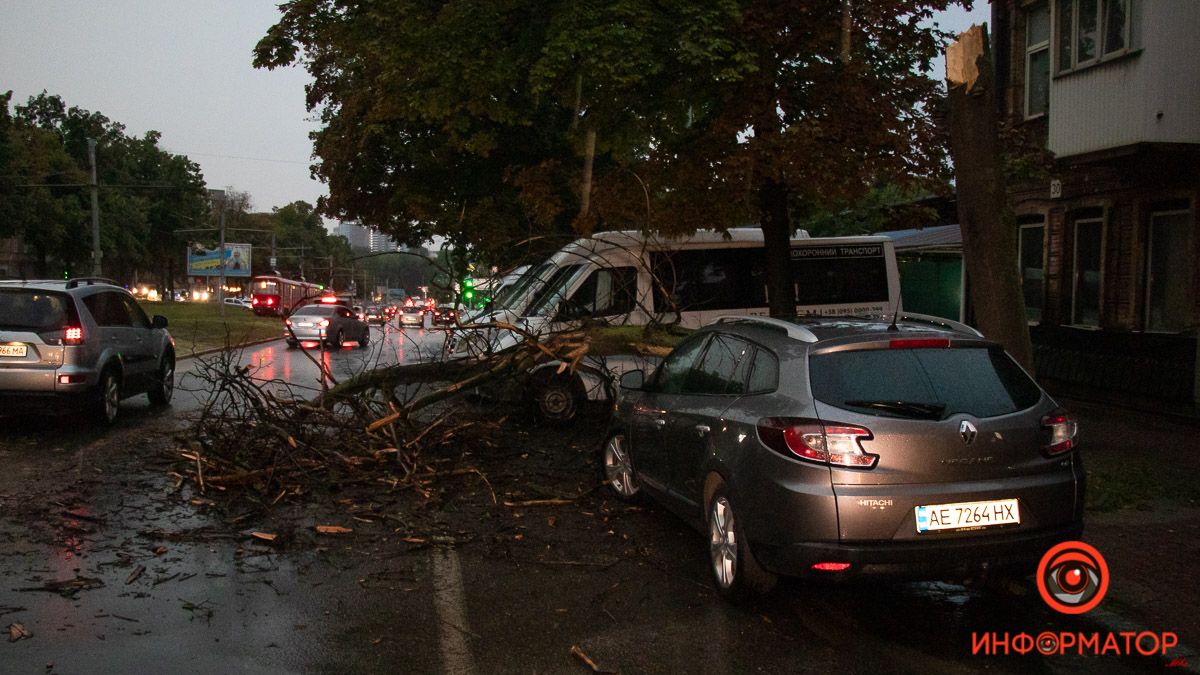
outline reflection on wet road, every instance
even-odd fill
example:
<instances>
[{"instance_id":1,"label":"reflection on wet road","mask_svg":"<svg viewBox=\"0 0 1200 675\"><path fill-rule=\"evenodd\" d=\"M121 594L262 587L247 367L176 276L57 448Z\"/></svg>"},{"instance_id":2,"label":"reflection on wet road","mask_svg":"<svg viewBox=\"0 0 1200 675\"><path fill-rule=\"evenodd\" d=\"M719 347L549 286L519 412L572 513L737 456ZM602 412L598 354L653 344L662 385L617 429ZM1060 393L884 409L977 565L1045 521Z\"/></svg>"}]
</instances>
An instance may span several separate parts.
<instances>
[{"instance_id":1,"label":"reflection on wet road","mask_svg":"<svg viewBox=\"0 0 1200 675\"><path fill-rule=\"evenodd\" d=\"M351 342L339 349L325 350L318 347L290 348L281 340L248 347L233 355L238 366L249 366L255 378L265 382L273 382L279 390L289 388L298 395L312 395L321 390L322 366L339 382L371 368L402 363L415 363L439 357L446 337L445 331L413 328L400 329L391 324L371 327L371 341L365 348ZM207 395L206 383L198 376L202 361L213 361L215 355L180 361L175 400L172 407L177 413L198 409ZM126 407L133 408L143 402L135 399L125 402Z\"/></svg>"}]
</instances>

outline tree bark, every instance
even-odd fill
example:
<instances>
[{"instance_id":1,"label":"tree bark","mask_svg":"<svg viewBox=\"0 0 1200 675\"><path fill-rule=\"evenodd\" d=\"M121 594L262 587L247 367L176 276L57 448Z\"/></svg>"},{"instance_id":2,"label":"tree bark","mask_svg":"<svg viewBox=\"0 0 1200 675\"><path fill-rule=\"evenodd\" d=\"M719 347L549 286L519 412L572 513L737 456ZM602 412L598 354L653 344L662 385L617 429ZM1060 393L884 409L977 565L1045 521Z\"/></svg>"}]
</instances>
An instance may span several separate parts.
<instances>
[{"instance_id":1,"label":"tree bark","mask_svg":"<svg viewBox=\"0 0 1200 675\"><path fill-rule=\"evenodd\" d=\"M585 152L580 199L580 209L577 228L580 235L586 237L590 237L593 229L592 220L589 215L596 139L596 131L592 128L588 128L585 133Z\"/></svg>"},{"instance_id":2,"label":"tree bark","mask_svg":"<svg viewBox=\"0 0 1200 675\"><path fill-rule=\"evenodd\" d=\"M972 26L947 52L950 150L955 169L959 220L962 234L964 259L978 328L989 338L1000 343L1029 371L1033 371L1033 358L1017 261L1017 229L1007 197L998 127L994 73L989 55L987 35L981 26Z\"/></svg>"},{"instance_id":3,"label":"tree bark","mask_svg":"<svg viewBox=\"0 0 1200 675\"><path fill-rule=\"evenodd\" d=\"M759 187L760 226L762 230L765 253L769 314L774 317L787 317L795 314L795 296L790 257L790 243L792 230L788 209L788 191L784 184L774 179L765 179Z\"/></svg>"}]
</instances>

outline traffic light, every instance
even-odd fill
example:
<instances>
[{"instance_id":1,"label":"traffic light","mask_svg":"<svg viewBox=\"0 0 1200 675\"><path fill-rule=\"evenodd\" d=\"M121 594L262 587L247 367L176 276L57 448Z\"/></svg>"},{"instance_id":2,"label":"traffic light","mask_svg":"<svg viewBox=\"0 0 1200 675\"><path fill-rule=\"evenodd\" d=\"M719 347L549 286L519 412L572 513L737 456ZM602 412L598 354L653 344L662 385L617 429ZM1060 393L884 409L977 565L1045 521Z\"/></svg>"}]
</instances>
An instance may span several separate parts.
<instances>
[{"instance_id":1,"label":"traffic light","mask_svg":"<svg viewBox=\"0 0 1200 675\"><path fill-rule=\"evenodd\" d=\"M464 278L462 283L463 293L463 298L466 304L472 304L474 297L474 280L470 277Z\"/></svg>"},{"instance_id":2,"label":"traffic light","mask_svg":"<svg viewBox=\"0 0 1200 675\"><path fill-rule=\"evenodd\" d=\"M70 277L69 272L69 270L64 269L63 272L63 279L67 281Z\"/></svg>"}]
</instances>

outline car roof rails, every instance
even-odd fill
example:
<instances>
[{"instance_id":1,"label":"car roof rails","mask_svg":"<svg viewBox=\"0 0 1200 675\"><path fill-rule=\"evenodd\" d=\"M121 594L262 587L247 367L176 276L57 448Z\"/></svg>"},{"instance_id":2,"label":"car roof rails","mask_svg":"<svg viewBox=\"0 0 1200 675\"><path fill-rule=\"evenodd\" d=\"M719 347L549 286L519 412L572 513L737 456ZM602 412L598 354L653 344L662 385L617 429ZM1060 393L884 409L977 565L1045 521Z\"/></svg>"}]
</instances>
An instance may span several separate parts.
<instances>
[{"instance_id":1,"label":"car roof rails","mask_svg":"<svg viewBox=\"0 0 1200 675\"><path fill-rule=\"evenodd\" d=\"M809 343L814 343L819 340L812 331L805 327L783 320L769 317L746 315L727 315L716 318L715 323L742 323L755 324L768 329L785 332L788 337Z\"/></svg>"},{"instance_id":2,"label":"car roof rails","mask_svg":"<svg viewBox=\"0 0 1200 675\"><path fill-rule=\"evenodd\" d=\"M102 277L78 277L67 280L66 289L76 288L82 284L86 283L87 285L104 284L115 286L121 286L115 280Z\"/></svg>"},{"instance_id":3,"label":"car roof rails","mask_svg":"<svg viewBox=\"0 0 1200 675\"><path fill-rule=\"evenodd\" d=\"M980 331L964 323L936 316L916 313L901 312L899 316L899 320L931 324L956 331L965 333L980 337L984 337Z\"/></svg>"}]
</instances>

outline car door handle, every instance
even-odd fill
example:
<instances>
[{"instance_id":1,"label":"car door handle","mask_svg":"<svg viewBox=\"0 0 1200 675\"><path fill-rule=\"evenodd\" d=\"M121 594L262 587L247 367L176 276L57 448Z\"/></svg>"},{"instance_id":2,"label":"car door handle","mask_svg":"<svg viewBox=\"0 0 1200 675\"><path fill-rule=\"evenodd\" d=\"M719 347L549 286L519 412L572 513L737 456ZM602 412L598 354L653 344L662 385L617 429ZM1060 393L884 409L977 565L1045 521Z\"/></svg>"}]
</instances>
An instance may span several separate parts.
<instances>
[{"instance_id":1,"label":"car door handle","mask_svg":"<svg viewBox=\"0 0 1200 675\"><path fill-rule=\"evenodd\" d=\"M660 418L654 420L654 424L658 427L660 428L665 427L666 423L665 419Z\"/></svg>"},{"instance_id":2,"label":"car door handle","mask_svg":"<svg viewBox=\"0 0 1200 675\"><path fill-rule=\"evenodd\" d=\"M699 424L694 427L700 437L705 437L712 429L707 425Z\"/></svg>"}]
</instances>

